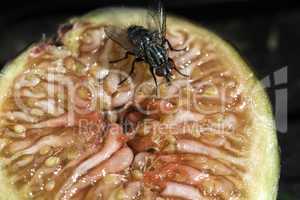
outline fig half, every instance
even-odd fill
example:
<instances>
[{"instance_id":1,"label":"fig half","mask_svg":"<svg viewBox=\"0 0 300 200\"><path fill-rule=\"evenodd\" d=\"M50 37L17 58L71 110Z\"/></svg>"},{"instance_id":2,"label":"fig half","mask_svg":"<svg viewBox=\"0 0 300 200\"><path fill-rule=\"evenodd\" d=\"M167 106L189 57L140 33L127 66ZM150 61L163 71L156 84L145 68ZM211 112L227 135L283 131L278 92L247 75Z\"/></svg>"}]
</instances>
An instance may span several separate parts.
<instances>
[{"instance_id":1,"label":"fig half","mask_svg":"<svg viewBox=\"0 0 300 200\"><path fill-rule=\"evenodd\" d=\"M120 58L126 51L106 36L104 30L105 25L125 26L131 24L141 24L146 10L138 9L110 8L96 11L82 17L72 19L58 29L58 39L36 43L4 67L0 81L1 94L0 105L0 147L1 151L0 192L0 199L65 199L232 199L267 200L276 199L279 174L279 160L277 138L270 103L263 88L248 65L232 47L213 33L200 26L183 19L172 16L167 18L167 38L174 47L179 49L185 47L186 51L176 52L169 51L169 55L188 78L183 77L175 73L171 85L167 84L163 79L159 79L159 95L155 94L154 83L147 64L143 63L137 64L134 75L126 83L119 85L120 80L128 74L133 57L113 65L110 61Z\"/></svg>"}]
</instances>

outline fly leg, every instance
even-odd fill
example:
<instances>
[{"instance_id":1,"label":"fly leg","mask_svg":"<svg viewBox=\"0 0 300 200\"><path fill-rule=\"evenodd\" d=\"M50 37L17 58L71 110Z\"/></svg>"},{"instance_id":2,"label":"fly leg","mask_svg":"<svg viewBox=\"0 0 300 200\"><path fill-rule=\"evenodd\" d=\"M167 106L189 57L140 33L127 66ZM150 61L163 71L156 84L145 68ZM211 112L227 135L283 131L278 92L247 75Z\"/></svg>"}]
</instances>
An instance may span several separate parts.
<instances>
[{"instance_id":1,"label":"fly leg","mask_svg":"<svg viewBox=\"0 0 300 200\"><path fill-rule=\"evenodd\" d=\"M157 81L155 74L154 69L153 67L150 67L150 70L155 83L156 89L155 87L156 91L156 97L158 95L158 91L157 90L158 86Z\"/></svg>"},{"instance_id":2,"label":"fly leg","mask_svg":"<svg viewBox=\"0 0 300 200\"><path fill-rule=\"evenodd\" d=\"M170 74L169 74L165 77L169 86L170 84L171 86L171 80L172 78Z\"/></svg>"},{"instance_id":3,"label":"fly leg","mask_svg":"<svg viewBox=\"0 0 300 200\"><path fill-rule=\"evenodd\" d=\"M178 69L177 69L175 64L173 60L170 58L168 58L169 63L173 66L171 67L174 68L176 72L177 72L181 75L185 77L190 77L188 75L184 74Z\"/></svg>"},{"instance_id":4,"label":"fly leg","mask_svg":"<svg viewBox=\"0 0 300 200\"><path fill-rule=\"evenodd\" d=\"M187 49L187 47L185 47L181 49L175 49L167 39L165 39L165 43L167 44L171 51L186 51Z\"/></svg>"},{"instance_id":5,"label":"fly leg","mask_svg":"<svg viewBox=\"0 0 300 200\"><path fill-rule=\"evenodd\" d=\"M119 85L120 85L126 81L132 74L134 71L135 64L136 62L140 62L144 60L140 58L135 58L131 66L131 69L127 77L121 81L120 81Z\"/></svg>"},{"instance_id":6,"label":"fly leg","mask_svg":"<svg viewBox=\"0 0 300 200\"><path fill-rule=\"evenodd\" d=\"M132 53L127 51L125 54L125 56L119 59L108 62L111 63L116 63L121 61L127 59L129 55L135 55Z\"/></svg>"}]
</instances>

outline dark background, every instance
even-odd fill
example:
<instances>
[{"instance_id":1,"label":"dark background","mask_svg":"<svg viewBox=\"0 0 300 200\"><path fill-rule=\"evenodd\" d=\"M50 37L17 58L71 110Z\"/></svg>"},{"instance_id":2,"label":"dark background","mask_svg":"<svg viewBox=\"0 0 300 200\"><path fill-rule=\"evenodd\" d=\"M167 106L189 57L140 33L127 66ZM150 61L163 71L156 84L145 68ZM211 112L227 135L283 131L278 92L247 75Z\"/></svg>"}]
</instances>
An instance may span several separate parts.
<instances>
[{"instance_id":1,"label":"dark background","mask_svg":"<svg viewBox=\"0 0 300 200\"><path fill-rule=\"evenodd\" d=\"M234 1L226 0L165 0L165 6L167 11L187 18L204 25L220 35L234 45L253 67L260 79L268 76L272 86L266 89L274 106L276 101L275 96L277 90L288 90L288 117L284 112L280 112L281 118L277 117L279 123L285 123L284 119L288 118L288 131L277 131L281 149L281 172L279 200L287 200L300 199L300 144L300 104L297 103L300 97L300 79L298 79L300 59L300 5L283 0L277 3L262 4L262 2L253 2L241 0ZM2 66L30 43L41 39L43 35L50 36L54 33L58 24L75 15L80 15L97 8L108 6L146 6L145 1L131 0L80 0L66 1L62 0L36 1L19 1L11 0L0 6L0 66ZM288 83L274 84L274 71L288 66Z\"/></svg>"}]
</instances>

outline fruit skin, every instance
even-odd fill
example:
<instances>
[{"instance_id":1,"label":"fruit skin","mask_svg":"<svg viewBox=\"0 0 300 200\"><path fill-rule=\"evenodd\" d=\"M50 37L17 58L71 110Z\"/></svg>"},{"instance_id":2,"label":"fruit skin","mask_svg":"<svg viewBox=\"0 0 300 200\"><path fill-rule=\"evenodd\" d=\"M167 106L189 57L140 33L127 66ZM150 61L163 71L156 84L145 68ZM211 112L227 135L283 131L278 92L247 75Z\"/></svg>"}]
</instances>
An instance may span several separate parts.
<instances>
[{"instance_id":1,"label":"fruit skin","mask_svg":"<svg viewBox=\"0 0 300 200\"><path fill-rule=\"evenodd\" d=\"M167 26L178 27L188 30L191 34L195 34L200 37L205 37L215 45L217 49L217 54L226 60L230 60L231 68L240 75L238 77L244 87L244 93L248 103L250 103L250 111L253 115L253 126L248 129L247 133L252 133L252 144L249 151L250 155L248 163L249 169L249 173L243 177L247 184L249 195L248 200L275 200L277 196L279 174L280 170L279 151L276 134L275 126L269 99L259 81L257 80L249 66L245 63L238 53L227 43L213 33L198 25L193 24L186 20L172 16L168 17ZM145 11L141 9L113 8L106 8L108 9L94 11L82 17L70 19L70 23L75 23L78 21L86 21L97 24L106 23L108 22L115 25L135 23ZM20 55L14 60L6 65L2 71L2 75L0 79L0 86L1 90L0 99L0 114L3 107L3 101L7 95L15 77L23 71L31 46L30 48ZM26 199L19 190L17 192L5 177L5 173L0 170L0 200L11 200ZM76 55L78 52L78 47L77 36L83 31L80 27L75 30L67 32L63 39L64 45ZM1 167L4 162L0 159Z\"/></svg>"},{"instance_id":2,"label":"fruit skin","mask_svg":"<svg viewBox=\"0 0 300 200\"><path fill-rule=\"evenodd\" d=\"M0 83L0 113L2 113L3 105L4 107L3 102L5 98L5 97L9 95L10 86L11 86L15 77L22 72L24 67L24 63L26 62L28 54L29 54L29 50L27 50L20 55L16 58L16 59L5 65L1 72ZM18 191L14 189L7 178L5 173L1 168L3 168L4 163L2 158L0 158L0 191L1 197L0 195L0 200L15 200L24 199L20 197L23 195Z\"/></svg>"}]
</instances>

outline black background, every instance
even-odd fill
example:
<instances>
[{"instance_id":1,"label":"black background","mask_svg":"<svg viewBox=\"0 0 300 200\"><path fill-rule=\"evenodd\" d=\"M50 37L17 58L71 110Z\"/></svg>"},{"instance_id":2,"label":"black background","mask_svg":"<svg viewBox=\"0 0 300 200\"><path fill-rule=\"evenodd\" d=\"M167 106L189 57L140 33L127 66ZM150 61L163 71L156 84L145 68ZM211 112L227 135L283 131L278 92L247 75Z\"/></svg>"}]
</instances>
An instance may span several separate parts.
<instances>
[{"instance_id":1,"label":"black background","mask_svg":"<svg viewBox=\"0 0 300 200\"><path fill-rule=\"evenodd\" d=\"M286 66L288 67L288 83L277 85L272 80L272 86L267 90L274 107L275 103L275 91L279 89L288 89L288 131L284 133L278 132L278 136L281 149L281 172L279 200L300 199L300 144L300 105L298 103L300 96L300 79L298 79L300 60L300 5L287 1L281 1L277 3L269 3L255 2L239 0L235 1L223 0L165 0L165 6L167 11L174 14L183 16L207 27L220 35L234 45L239 51L250 63L254 68L260 79L268 76L273 80L273 72ZM66 1L62 0L36 1L18 1L12 0L0 6L0 66L2 66L8 61L13 58L25 47L32 42L39 40L45 35L50 37L55 31L58 24L75 15L80 15L97 8L111 6L147 6L147 1L129 0L80 0Z\"/></svg>"}]
</instances>

